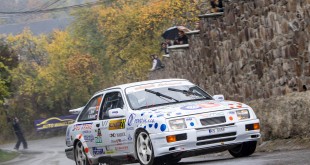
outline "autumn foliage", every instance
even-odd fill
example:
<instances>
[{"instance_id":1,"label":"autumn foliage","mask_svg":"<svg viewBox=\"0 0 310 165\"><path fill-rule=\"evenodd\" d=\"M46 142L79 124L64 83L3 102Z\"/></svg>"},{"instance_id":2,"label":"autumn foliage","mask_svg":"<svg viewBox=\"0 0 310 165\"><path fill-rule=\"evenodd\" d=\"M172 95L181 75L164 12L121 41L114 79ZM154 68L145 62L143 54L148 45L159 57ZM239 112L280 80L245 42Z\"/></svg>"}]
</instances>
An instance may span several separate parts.
<instances>
[{"instance_id":1,"label":"autumn foliage","mask_svg":"<svg viewBox=\"0 0 310 165\"><path fill-rule=\"evenodd\" d=\"M84 9L73 13L76 19L66 31L55 31L51 34L46 35L34 36L29 29L25 29L22 33L14 36L10 35L5 37L5 41L11 51L19 56L19 64L9 72L13 82L5 87L3 85L3 79L0 80L1 90L11 91L4 96L9 100L9 114L20 116L22 122L29 132L33 129L33 120L46 117L68 114L69 109L83 106L94 92L107 87L118 84L143 80L147 79L148 70L151 66L149 54L160 54L160 44L164 39L160 36L167 28L177 25L181 25L192 28L197 20L197 16L200 12L201 1L199 0L126 0L115 0L108 3L88 9ZM6 67L1 64L0 69ZM4 115L0 113L1 117Z\"/></svg>"}]
</instances>

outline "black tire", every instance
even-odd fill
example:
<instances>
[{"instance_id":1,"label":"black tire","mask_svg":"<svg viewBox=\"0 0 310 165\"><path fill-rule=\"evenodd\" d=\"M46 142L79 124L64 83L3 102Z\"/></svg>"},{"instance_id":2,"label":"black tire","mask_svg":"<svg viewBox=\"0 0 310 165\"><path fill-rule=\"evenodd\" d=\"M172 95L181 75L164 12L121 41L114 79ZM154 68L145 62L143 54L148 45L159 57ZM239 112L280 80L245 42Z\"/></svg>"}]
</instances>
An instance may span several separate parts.
<instances>
[{"instance_id":1,"label":"black tire","mask_svg":"<svg viewBox=\"0 0 310 165\"><path fill-rule=\"evenodd\" d=\"M74 149L74 157L76 164L77 165L90 165L86 154L85 154L83 145L82 145L81 141L78 141L75 146Z\"/></svg>"},{"instance_id":2,"label":"black tire","mask_svg":"<svg viewBox=\"0 0 310 165\"><path fill-rule=\"evenodd\" d=\"M234 148L230 149L229 152L232 156L237 158L240 157L245 157L250 155L254 153L256 149L256 147L257 141L251 141L249 142L245 142L239 145Z\"/></svg>"},{"instance_id":3,"label":"black tire","mask_svg":"<svg viewBox=\"0 0 310 165\"><path fill-rule=\"evenodd\" d=\"M135 136L135 151L137 155L138 160L141 165L149 165L158 164L157 161L157 160L154 156L154 151L150 137L148 133L144 130L138 130Z\"/></svg>"}]
</instances>

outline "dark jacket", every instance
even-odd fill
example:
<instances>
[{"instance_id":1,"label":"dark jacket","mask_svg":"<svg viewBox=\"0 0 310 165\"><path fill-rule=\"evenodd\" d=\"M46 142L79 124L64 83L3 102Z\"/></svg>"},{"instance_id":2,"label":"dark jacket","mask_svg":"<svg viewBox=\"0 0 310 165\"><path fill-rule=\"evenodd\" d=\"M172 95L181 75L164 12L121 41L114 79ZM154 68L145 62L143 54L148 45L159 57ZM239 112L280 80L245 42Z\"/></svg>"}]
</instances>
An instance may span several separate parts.
<instances>
[{"instance_id":1,"label":"dark jacket","mask_svg":"<svg viewBox=\"0 0 310 165\"><path fill-rule=\"evenodd\" d=\"M13 128L15 132L22 132L22 131L18 122L14 119L13 120Z\"/></svg>"},{"instance_id":2,"label":"dark jacket","mask_svg":"<svg viewBox=\"0 0 310 165\"><path fill-rule=\"evenodd\" d=\"M185 34L184 36L178 38L177 41L178 39L178 44L188 44L188 38Z\"/></svg>"}]
</instances>

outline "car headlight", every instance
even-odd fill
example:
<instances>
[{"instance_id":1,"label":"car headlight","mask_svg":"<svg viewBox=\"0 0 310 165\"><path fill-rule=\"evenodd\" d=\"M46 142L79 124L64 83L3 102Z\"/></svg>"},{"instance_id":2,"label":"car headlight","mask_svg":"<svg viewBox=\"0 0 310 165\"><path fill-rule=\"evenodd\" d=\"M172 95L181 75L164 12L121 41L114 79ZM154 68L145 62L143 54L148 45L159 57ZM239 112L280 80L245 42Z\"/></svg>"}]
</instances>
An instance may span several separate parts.
<instances>
[{"instance_id":1,"label":"car headlight","mask_svg":"<svg viewBox=\"0 0 310 165\"><path fill-rule=\"evenodd\" d=\"M236 112L239 120L249 119L250 117L249 111L247 110L237 110Z\"/></svg>"},{"instance_id":2,"label":"car headlight","mask_svg":"<svg viewBox=\"0 0 310 165\"><path fill-rule=\"evenodd\" d=\"M182 119L178 119L170 120L169 122L171 129L173 129L174 130L187 128L186 125L185 120L183 117Z\"/></svg>"}]
</instances>

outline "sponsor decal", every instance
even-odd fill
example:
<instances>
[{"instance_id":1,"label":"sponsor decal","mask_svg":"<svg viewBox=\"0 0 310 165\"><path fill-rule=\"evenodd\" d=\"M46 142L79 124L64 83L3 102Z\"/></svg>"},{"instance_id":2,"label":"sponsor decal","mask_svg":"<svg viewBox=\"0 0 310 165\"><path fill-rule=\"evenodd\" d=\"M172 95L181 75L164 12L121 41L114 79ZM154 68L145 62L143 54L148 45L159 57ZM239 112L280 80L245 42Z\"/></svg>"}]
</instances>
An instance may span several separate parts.
<instances>
[{"instance_id":1,"label":"sponsor decal","mask_svg":"<svg viewBox=\"0 0 310 165\"><path fill-rule=\"evenodd\" d=\"M111 140L111 143L114 143L118 144L124 142L128 141L126 140L128 139L117 139L115 140Z\"/></svg>"},{"instance_id":2,"label":"sponsor decal","mask_svg":"<svg viewBox=\"0 0 310 165\"><path fill-rule=\"evenodd\" d=\"M102 143L102 138L100 137L95 137L95 142L98 143Z\"/></svg>"},{"instance_id":3,"label":"sponsor decal","mask_svg":"<svg viewBox=\"0 0 310 165\"><path fill-rule=\"evenodd\" d=\"M167 86L172 86L184 84L181 82L169 82L167 83L161 83L156 86L160 87Z\"/></svg>"},{"instance_id":4,"label":"sponsor decal","mask_svg":"<svg viewBox=\"0 0 310 165\"><path fill-rule=\"evenodd\" d=\"M77 116L78 115L68 115L66 116L54 117L42 119L36 120L34 122L35 128L36 126L36 131L46 130L49 129L53 129L64 128L68 126L69 125L74 123Z\"/></svg>"},{"instance_id":5,"label":"sponsor decal","mask_svg":"<svg viewBox=\"0 0 310 165\"><path fill-rule=\"evenodd\" d=\"M131 135L129 133L128 137L128 141L132 141L133 139Z\"/></svg>"},{"instance_id":6,"label":"sponsor decal","mask_svg":"<svg viewBox=\"0 0 310 165\"><path fill-rule=\"evenodd\" d=\"M115 151L106 151L105 154L111 154L115 153Z\"/></svg>"},{"instance_id":7,"label":"sponsor decal","mask_svg":"<svg viewBox=\"0 0 310 165\"><path fill-rule=\"evenodd\" d=\"M204 103L206 104L193 105L189 105L181 107L180 109L185 110L196 110L204 108L211 108L220 106L220 104L210 103Z\"/></svg>"},{"instance_id":8,"label":"sponsor decal","mask_svg":"<svg viewBox=\"0 0 310 165\"><path fill-rule=\"evenodd\" d=\"M195 110L203 108L197 105L187 105L189 106L184 106L179 109L186 110Z\"/></svg>"},{"instance_id":9,"label":"sponsor decal","mask_svg":"<svg viewBox=\"0 0 310 165\"><path fill-rule=\"evenodd\" d=\"M141 86L134 88L136 91L139 90L143 90L147 88L152 88L156 86L152 84L153 85L147 85Z\"/></svg>"},{"instance_id":10,"label":"sponsor decal","mask_svg":"<svg viewBox=\"0 0 310 165\"><path fill-rule=\"evenodd\" d=\"M110 121L106 120L104 121L102 121L102 125L103 127L107 127L108 126L108 122Z\"/></svg>"},{"instance_id":11,"label":"sponsor decal","mask_svg":"<svg viewBox=\"0 0 310 165\"><path fill-rule=\"evenodd\" d=\"M142 123L154 123L155 121L155 119L135 119L134 122L135 123L141 124Z\"/></svg>"},{"instance_id":12,"label":"sponsor decal","mask_svg":"<svg viewBox=\"0 0 310 165\"><path fill-rule=\"evenodd\" d=\"M162 124L160 127L160 129L163 133L165 131L167 127L166 124Z\"/></svg>"},{"instance_id":13,"label":"sponsor decal","mask_svg":"<svg viewBox=\"0 0 310 165\"><path fill-rule=\"evenodd\" d=\"M128 127L125 129L130 130L134 130L134 127Z\"/></svg>"},{"instance_id":14,"label":"sponsor decal","mask_svg":"<svg viewBox=\"0 0 310 165\"><path fill-rule=\"evenodd\" d=\"M236 113L234 111L230 111L229 113L228 111L228 114L233 115Z\"/></svg>"},{"instance_id":15,"label":"sponsor decal","mask_svg":"<svg viewBox=\"0 0 310 165\"><path fill-rule=\"evenodd\" d=\"M126 136L126 133L124 132L120 133L111 133L110 136L111 138L116 137L121 137Z\"/></svg>"},{"instance_id":16,"label":"sponsor decal","mask_svg":"<svg viewBox=\"0 0 310 165\"><path fill-rule=\"evenodd\" d=\"M128 119L127 124L128 126L132 126L133 122L135 118L136 114L131 114Z\"/></svg>"},{"instance_id":17,"label":"sponsor decal","mask_svg":"<svg viewBox=\"0 0 310 165\"><path fill-rule=\"evenodd\" d=\"M73 126L73 130L71 131L78 131L91 130L92 128L92 123L84 123L82 124L77 124Z\"/></svg>"},{"instance_id":18,"label":"sponsor decal","mask_svg":"<svg viewBox=\"0 0 310 165\"><path fill-rule=\"evenodd\" d=\"M90 119L96 119L97 118L97 114L89 114L88 117Z\"/></svg>"},{"instance_id":19,"label":"sponsor decal","mask_svg":"<svg viewBox=\"0 0 310 165\"><path fill-rule=\"evenodd\" d=\"M203 108L211 108L220 106L220 104L211 103L207 103L205 104L201 104L197 105Z\"/></svg>"},{"instance_id":20,"label":"sponsor decal","mask_svg":"<svg viewBox=\"0 0 310 165\"><path fill-rule=\"evenodd\" d=\"M158 114L160 115L157 115L157 117L161 117L165 115L162 114Z\"/></svg>"},{"instance_id":21,"label":"sponsor decal","mask_svg":"<svg viewBox=\"0 0 310 165\"><path fill-rule=\"evenodd\" d=\"M84 135L84 140L88 142L93 142L95 138L94 137L93 135Z\"/></svg>"},{"instance_id":22,"label":"sponsor decal","mask_svg":"<svg viewBox=\"0 0 310 165\"><path fill-rule=\"evenodd\" d=\"M102 136L100 128L98 128L97 134L98 138L100 136L101 137Z\"/></svg>"},{"instance_id":23,"label":"sponsor decal","mask_svg":"<svg viewBox=\"0 0 310 165\"><path fill-rule=\"evenodd\" d=\"M213 113L208 113L199 115L199 116L208 118L213 117L220 116L224 116L224 113L222 112L217 112Z\"/></svg>"},{"instance_id":24,"label":"sponsor decal","mask_svg":"<svg viewBox=\"0 0 310 165\"><path fill-rule=\"evenodd\" d=\"M192 118L190 117L185 119L187 121L192 121Z\"/></svg>"},{"instance_id":25,"label":"sponsor decal","mask_svg":"<svg viewBox=\"0 0 310 165\"><path fill-rule=\"evenodd\" d=\"M81 132L84 134L90 134L92 132L89 130L85 130Z\"/></svg>"},{"instance_id":26,"label":"sponsor decal","mask_svg":"<svg viewBox=\"0 0 310 165\"><path fill-rule=\"evenodd\" d=\"M155 129L159 128L158 127L158 123L155 123L154 126Z\"/></svg>"},{"instance_id":27,"label":"sponsor decal","mask_svg":"<svg viewBox=\"0 0 310 165\"><path fill-rule=\"evenodd\" d=\"M123 151L128 150L128 146L116 146L115 149L117 151Z\"/></svg>"},{"instance_id":28,"label":"sponsor decal","mask_svg":"<svg viewBox=\"0 0 310 165\"><path fill-rule=\"evenodd\" d=\"M229 120L232 121L233 121L234 118L231 116L229 116Z\"/></svg>"},{"instance_id":29,"label":"sponsor decal","mask_svg":"<svg viewBox=\"0 0 310 165\"><path fill-rule=\"evenodd\" d=\"M124 129L125 127L126 119L121 119L117 120L111 120L109 123L109 130L111 130Z\"/></svg>"},{"instance_id":30,"label":"sponsor decal","mask_svg":"<svg viewBox=\"0 0 310 165\"><path fill-rule=\"evenodd\" d=\"M93 150L93 154L94 156L99 155L105 154L104 153L104 152L103 148L92 147L94 148L92 148Z\"/></svg>"}]
</instances>

